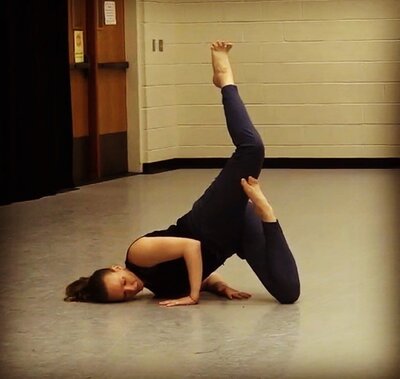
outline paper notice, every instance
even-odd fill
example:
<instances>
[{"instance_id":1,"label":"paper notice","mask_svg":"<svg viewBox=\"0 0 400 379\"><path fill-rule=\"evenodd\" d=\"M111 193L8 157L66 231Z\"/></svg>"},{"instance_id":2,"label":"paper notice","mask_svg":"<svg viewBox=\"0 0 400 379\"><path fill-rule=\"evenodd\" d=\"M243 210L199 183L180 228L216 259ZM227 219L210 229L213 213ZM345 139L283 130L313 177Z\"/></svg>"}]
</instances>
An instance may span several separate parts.
<instances>
[{"instance_id":1,"label":"paper notice","mask_svg":"<svg viewBox=\"0 0 400 379\"><path fill-rule=\"evenodd\" d=\"M116 25L116 12L115 1L104 1L104 11L105 25Z\"/></svg>"}]
</instances>

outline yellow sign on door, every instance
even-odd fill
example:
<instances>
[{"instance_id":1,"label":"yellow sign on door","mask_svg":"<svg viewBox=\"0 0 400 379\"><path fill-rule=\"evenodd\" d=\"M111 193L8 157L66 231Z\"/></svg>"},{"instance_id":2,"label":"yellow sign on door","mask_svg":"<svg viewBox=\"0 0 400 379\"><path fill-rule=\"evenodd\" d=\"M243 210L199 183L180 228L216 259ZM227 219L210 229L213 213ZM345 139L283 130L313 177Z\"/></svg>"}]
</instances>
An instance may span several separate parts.
<instances>
[{"instance_id":1,"label":"yellow sign on door","mask_svg":"<svg viewBox=\"0 0 400 379\"><path fill-rule=\"evenodd\" d=\"M83 31L81 30L75 30L74 33L74 51L75 63L80 63L84 62L84 48Z\"/></svg>"}]
</instances>

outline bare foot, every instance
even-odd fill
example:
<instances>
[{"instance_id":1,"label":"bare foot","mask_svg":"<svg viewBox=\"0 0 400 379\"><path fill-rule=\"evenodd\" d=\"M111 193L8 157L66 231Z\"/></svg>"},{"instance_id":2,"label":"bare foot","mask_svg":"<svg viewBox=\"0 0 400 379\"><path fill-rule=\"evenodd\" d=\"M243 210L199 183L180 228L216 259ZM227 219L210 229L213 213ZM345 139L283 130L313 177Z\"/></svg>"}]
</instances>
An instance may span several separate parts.
<instances>
[{"instance_id":1,"label":"bare foot","mask_svg":"<svg viewBox=\"0 0 400 379\"><path fill-rule=\"evenodd\" d=\"M255 211L260 218L265 222L276 222L276 218L274 212L272 208L261 189L258 180L251 176L246 179L241 179L241 184L244 191L249 198L253 205Z\"/></svg>"},{"instance_id":2,"label":"bare foot","mask_svg":"<svg viewBox=\"0 0 400 379\"><path fill-rule=\"evenodd\" d=\"M213 83L219 88L223 87L230 84L234 84L233 75L230 63L228 54L233 45L231 43L216 41L211 46L212 61L213 71Z\"/></svg>"}]
</instances>

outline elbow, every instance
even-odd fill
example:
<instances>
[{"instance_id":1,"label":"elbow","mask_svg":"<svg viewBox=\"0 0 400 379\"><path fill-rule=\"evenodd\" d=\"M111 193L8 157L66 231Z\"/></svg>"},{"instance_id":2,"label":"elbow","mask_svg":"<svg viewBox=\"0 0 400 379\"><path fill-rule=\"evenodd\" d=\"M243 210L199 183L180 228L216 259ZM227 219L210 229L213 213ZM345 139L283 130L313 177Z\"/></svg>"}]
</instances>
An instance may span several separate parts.
<instances>
[{"instance_id":1,"label":"elbow","mask_svg":"<svg viewBox=\"0 0 400 379\"><path fill-rule=\"evenodd\" d=\"M190 244L189 250L196 251L194 252L201 253L201 242L198 240L192 240L191 239Z\"/></svg>"},{"instance_id":2,"label":"elbow","mask_svg":"<svg viewBox=\"0 0 400 379\"><path fill-rule=\"evenodd\" d=\"M190 260L194 258L201 257L201 245L200 241L196 240L188 240L188 242L183 251L183 258L186 260Z\"/></svg>"}]
</instances>

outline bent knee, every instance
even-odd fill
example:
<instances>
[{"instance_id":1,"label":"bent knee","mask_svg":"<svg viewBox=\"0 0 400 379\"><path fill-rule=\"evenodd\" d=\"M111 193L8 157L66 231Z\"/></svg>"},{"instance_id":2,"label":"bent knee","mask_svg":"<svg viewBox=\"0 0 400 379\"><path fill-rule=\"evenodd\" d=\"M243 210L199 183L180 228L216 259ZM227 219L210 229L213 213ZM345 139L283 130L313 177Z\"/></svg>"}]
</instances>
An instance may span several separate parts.
<instances>
[{"instance_id":1,"label":"bent knee","mask_svg":"<svg viewBox=\"0 0 400 379\"><path fill-rule=\"evenodd\" d=\"M248 154L250 154L254 160L258 162L262 162L264 160L265 154L265 147L261 139L257 138L253 141L255 142L250 143L245 146L247 150Z\"/></svg>"},{"instance_id":2,"label":"bent knee","mask_svg":"<svg viewBox=\"0 0 400 379\"><path fill-rule=\"evenodd\" d=\"M300 285L296 285L279 294L276 298L280 304L292 304L296 302L299 299L300 295Z\"/></svg>"},{"instance_id":3,"label":"bent knee","mask_svg":"<svg viewBox=\"0 0 400 379\"><path fill-rule=\"evenodd\" d=\"M265 153L265 147L263 142L261 138L259 136L257 139L257 136L252 144L251 144L253 149L255 153L263 157L264 157Z\"/></svg>"}]
</instances>

